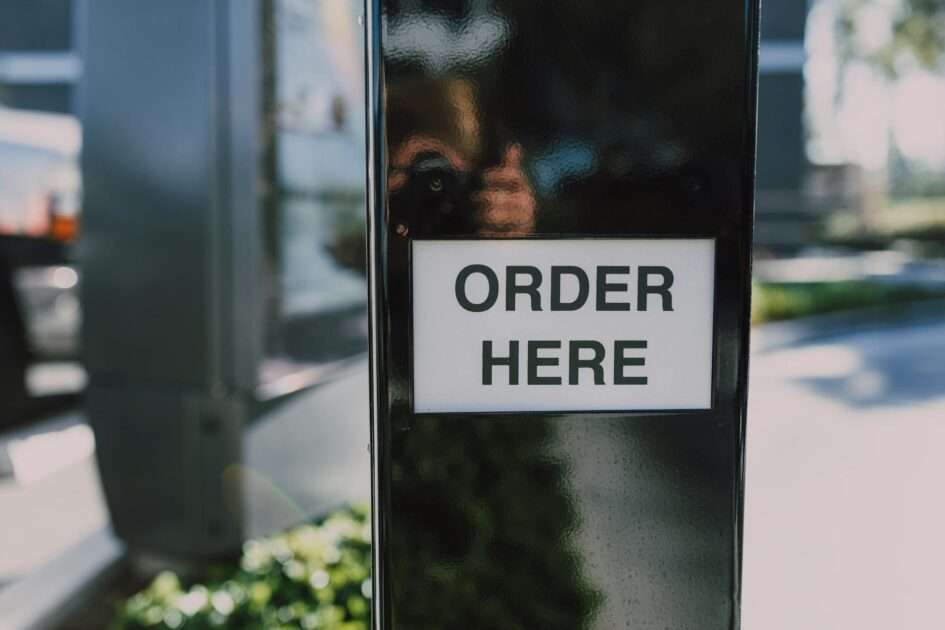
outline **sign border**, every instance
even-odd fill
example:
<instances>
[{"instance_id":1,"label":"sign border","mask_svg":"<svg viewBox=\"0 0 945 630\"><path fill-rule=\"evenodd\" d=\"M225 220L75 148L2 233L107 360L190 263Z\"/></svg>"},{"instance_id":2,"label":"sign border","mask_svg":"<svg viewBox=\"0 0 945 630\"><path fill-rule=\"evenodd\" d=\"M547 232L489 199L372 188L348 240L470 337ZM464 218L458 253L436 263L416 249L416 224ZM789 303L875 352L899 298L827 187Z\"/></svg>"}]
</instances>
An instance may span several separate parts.
<instances>
[{"instance_id":1,"label":"sign border","mask_svg":"<svg viewBox=\"0 0 945 630\"><path fill-rule=\"evenodd\" d=\"M509 238L481 237L462 235L455 235L435 237L409 237L407 268L409 282L408 295L409 321L407 345L408 349L409 395L409 412L417 418L430 417L455 416L501 417L528 415L555 417L574 415L584 415L650 417L665 415L680 416L692 416L718 413L718 387L721 364L718 341L719 329L718 309L719 291L719 238L714 235L704 235L688 234L684 236L664 234L654 235L639 234L629 235L538 235ZM576 241L581 240L698 240L711 241L713 245L713 291L710 401L708 407L696 409L639 409L492 411L450 411L422 412L416 410L415 356L414 305L414 243L418 241L490 241L505 242L528 241Z\"/></svg>"}]
</instances>

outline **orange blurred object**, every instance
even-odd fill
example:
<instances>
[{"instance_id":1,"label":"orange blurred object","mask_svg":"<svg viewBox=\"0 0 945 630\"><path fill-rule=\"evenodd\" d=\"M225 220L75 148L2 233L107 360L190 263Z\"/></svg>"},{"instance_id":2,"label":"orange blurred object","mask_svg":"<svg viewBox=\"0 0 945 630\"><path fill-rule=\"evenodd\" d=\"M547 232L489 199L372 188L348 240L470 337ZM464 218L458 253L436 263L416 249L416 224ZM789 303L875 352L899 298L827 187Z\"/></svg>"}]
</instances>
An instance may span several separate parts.
<instances>
[{"instance_id":1,"label":"orange blurred object","mask_svg":"<svg viewBox=\"0 0 945 630\"><path fill-rule=\"evenodd\" d=\"M70 242L74 241L78 234L79 227L77 217L73 216L65 216L53 214L50 218L49 235L52 239L62 242Z\"/></svg>"}]
</instances>

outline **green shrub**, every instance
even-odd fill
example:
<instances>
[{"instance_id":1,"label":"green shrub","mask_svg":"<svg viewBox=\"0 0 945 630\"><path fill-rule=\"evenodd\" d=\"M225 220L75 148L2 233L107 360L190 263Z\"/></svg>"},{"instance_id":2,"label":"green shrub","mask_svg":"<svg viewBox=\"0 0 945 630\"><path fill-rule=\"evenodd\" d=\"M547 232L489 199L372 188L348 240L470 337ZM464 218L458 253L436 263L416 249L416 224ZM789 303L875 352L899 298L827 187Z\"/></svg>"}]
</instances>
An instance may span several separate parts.
<instances>
[{"instance_id":1,"label":"green shrub","mask_svg":"<svg viewBox=\"0 0 945 630\"><path fill-rule=\"evenodd\" d=\"M302 525L283 534L246 543L238 565L215 567L203 582L186 582L171 572L159 574L147 588L128 599L122 606L112 626L113 630L200 630L216 628L239 629L368 630L370 614L370 523L365 508L349 508L337 512L318 523Z\"/></svg>"},{"instance_id":2,"label":"green shrub","mask_svg":"<svg viewBox=\"0 0 945 630\"><path fill-rule=\"evenodd\" d=\"M896 304L945 297L945 289L937 289L894 285L863 281L844 282L782 283L757 284L753 287L752 306L752 321L756 324L772 321L786 320L826 313Z\"/></svg>"}]
</instances>

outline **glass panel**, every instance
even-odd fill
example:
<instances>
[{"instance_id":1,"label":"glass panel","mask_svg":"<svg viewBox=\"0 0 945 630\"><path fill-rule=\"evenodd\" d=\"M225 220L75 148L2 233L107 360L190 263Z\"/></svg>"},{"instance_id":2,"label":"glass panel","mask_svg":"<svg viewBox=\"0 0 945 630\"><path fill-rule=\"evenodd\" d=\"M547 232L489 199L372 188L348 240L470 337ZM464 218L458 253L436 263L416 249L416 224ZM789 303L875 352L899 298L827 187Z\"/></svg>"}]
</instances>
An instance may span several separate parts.
<instances>
[{"instance_id":1,"label":"glass panel","mask_svg":"<svg viewBox=\"0 0 945 630\"><path fill-rule=\"evenodd\" d=\"M275 36L272 45L275 61L269 80L274 96L269 114L274 127L267 157L274 171L273 198L264 206L269 283L265 375L275 375L298 364L331 362L366 351L364 205L363 33L358 21L359 3L335 1L277 0L273 3Z\"/></svg>"}]
</instances>

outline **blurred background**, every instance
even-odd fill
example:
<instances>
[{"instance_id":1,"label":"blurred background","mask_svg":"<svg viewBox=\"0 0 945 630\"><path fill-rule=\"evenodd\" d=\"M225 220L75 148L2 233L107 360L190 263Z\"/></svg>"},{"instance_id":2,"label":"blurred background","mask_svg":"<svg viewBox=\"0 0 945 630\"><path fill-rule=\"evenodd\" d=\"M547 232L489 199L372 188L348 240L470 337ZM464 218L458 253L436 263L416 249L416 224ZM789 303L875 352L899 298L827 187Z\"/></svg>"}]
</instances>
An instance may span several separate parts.
<instances>
[{"instance_id":1,"label":"blurred background","mask_svg":"<svg viewBox=\"0 0 945 630\"><path fill-rule=\"evenodd\" d=\"M0 628L178 627L200 617L208 626L255 627L242 615L265 614L290 627L364 628L369 587L365 512L369 491L366 312L363 43L360 3L347 0L263 0L241 3L0 0ZM766 0L762 11L753 316L743 598L744 628L939 628L945 521L940 485L945 470L945 206L945 3L937 0Z\"/></svg>"}]
</instances>

